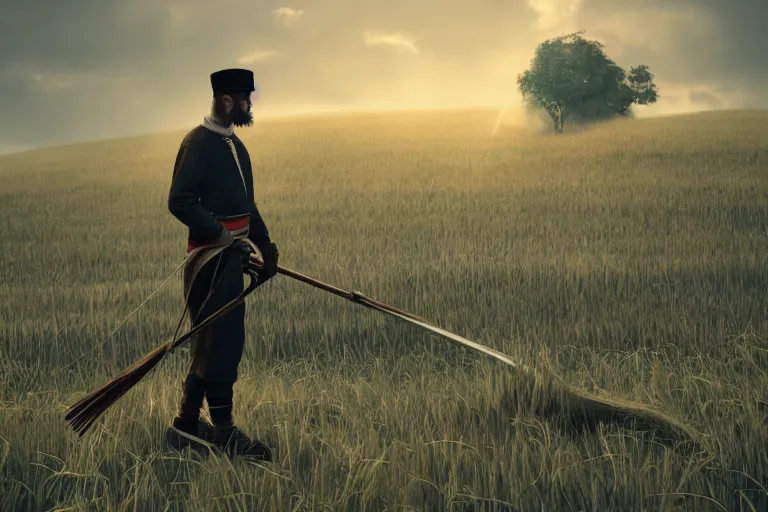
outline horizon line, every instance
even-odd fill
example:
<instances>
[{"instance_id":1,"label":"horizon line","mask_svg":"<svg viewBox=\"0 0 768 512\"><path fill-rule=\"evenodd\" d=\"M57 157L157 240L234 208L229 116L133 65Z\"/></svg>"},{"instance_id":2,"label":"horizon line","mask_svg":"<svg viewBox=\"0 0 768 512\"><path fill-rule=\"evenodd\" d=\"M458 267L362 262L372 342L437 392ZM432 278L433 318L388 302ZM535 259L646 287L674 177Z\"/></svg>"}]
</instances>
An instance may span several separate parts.
<instances>
[{"instance_id":1,"label":"horizon line","mask_svg":"<svg viewBox=\"0 0 768 512\"><path fill-rule=\"evenodd\" d=\"M493 111L500 110L498 104L486 104L451 106L398 106L383 102L358 105L351 105L345 104L290 107L271 107L263 108L254 111L254 122L261 120L266 120L270 121L308 116L316 116L321 117L341 113L350 114L361 113L370 114L396 112L462 112L488 110ZM200 124L193 121L185 123L176 128L154 131L142 132L99 138L75 140L30 146L12 146L8 148L0 148L0 157L22 154L39 150L51 149L90 143L116 141L149 136L168 135L189 129ZM767 111L768 108L747 108L699 109L681 112L661 113L640 116L636 120L691 115L703 113L718 112ZM514 107L519 110L525 110L524 107ZM241 127L246 130L253 127Z\"/></svg>"}]
</instances>

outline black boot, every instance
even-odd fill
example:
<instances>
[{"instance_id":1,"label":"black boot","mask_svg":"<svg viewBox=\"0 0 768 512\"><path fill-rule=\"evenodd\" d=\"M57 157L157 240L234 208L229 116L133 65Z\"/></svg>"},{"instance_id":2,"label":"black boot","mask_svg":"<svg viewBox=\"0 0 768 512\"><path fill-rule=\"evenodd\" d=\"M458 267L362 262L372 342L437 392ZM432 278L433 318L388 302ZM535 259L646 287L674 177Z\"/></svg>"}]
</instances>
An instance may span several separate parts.
<instances>
[{"instance_id":1,"label":"black boot","mask_svg":"<svg viewBox=\"0 0 768 512\"><path fill-rule=\"evenodd\" d=\"M267 446L256 440L252 440L233 424L230 425L214 425L214 445L220 450L227 454L230 458L241 457L248 457L263 462L272 462L272 452Z\"/></svg>"},{"instance_id":2,"label":"black boot","mask_svg":"<svg viewBox=\"0 0 768 512\"><path fill-rule=\"evenodd\" d=\"M188 447L202 455L206 455L213 451L217 451L211 442L213 435L213 427L199 417L200 410L205 395L206 385L205 381L193 373L189 373L185 379L183 387L183 396L179 413L168 428L166 432L166 441L173 449L182 450Z\"/></svg>"},{"instance_id":3,"label":"black boot","mask_svg":"<svg viewBox=\"0 0 768 512\"><path fill-rule=\"evenodd\" d=\"M225 382L209 382L206 386L206 398L211 419L214 425L227 425L232 423L233 391L233 383Z\"/></svg>"},{"instance_id":4,"label":"black boot","mask_svg":"<svg viewBox=\"0 0 768 512\"><path fill-rule=\"evenodd\" d=\"M212 425L201 419L191 421L187 419L176 417L166 431L166 441L174 450L183 451L188 448L199 455L204 456L221 454L221 450L216 447L212 442L214 438L214 430Z\"/></svg>"},{"instance_id":5,"label":"black boot","mask_svg":"<svg viewBox=\"0 0 768 512\"><path fill-rule=\"evenodd\" d=\"M190 424L199 418L200 410L203 404L207 386L205 380L194 373L189 373L186 377L183 384L183 394L179 412L177 418L188 420Z\"/></svg>"},{"instance_id":6,"label":"black boot","mask_svg":"<svg viewBox=\"0 0 768 512\"><path fill-rule=\"evenodd\" d=\"M208 383L206 397L214 428L213 444L218 448L231 457L244 456L251 457L257 460L268 462L272 460L272 454L269 448L260 442L249 439L246 435L233 424L232 411L233 383Z\"/></svg>"}]
</instances>

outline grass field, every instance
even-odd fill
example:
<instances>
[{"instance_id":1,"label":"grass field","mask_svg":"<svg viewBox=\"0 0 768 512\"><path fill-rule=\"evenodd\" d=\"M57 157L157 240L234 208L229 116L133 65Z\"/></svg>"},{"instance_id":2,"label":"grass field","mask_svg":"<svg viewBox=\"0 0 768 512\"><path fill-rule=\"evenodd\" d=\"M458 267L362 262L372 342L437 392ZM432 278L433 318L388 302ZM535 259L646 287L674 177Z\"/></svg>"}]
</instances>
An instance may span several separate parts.
<instances>
[{"instance_id":1,"label":"grass field","mask_svg":"<svg viewBox=\"0 0 768 512\"><path fill-rule=\"evenodd\" d=\"M334 511L469 510L768 510L768 111L722 112L610 123L557 137L534 134L508 123L489 139L496 111L348 115L271 120L241 132L255 166L257 201L281 253L281 265L408 310L440 326L518 358L536 368L550 368L571 385L654 406L700 431L704 449L687 454L627 425L604 424L588 432L564 428L558 418L537 414L548 392L519 379L505 366L408 325L279 275L248 299L246 352L235 392L235 420L248 432L272 444L278 458L271 467L217 459L200 462L166 449L161 435L176 409L188 354L180 349L118 403L80 440L62 420L68 406L171 336L182 305L180 274L112 335L123 319L165 280L184 257L186 230L167 212L167 192L181 133L69 146L0 156L0 510L330 510Z\"/></svg>"}]
</instances>

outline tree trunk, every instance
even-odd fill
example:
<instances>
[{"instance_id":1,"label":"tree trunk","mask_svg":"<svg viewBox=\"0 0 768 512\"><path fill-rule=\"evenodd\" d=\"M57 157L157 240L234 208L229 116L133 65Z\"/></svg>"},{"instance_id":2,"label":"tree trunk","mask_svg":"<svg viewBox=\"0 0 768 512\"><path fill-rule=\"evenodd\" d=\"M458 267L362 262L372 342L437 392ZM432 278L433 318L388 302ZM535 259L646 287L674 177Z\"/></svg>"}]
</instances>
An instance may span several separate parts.
<instances>
[{"instance_id":1,"label":"tree trunk","mask_svg":"<svg viewBox=\"0 0 768 512\"><path fill-rule=\"evenodd\" d=\"M555 114L552 116L553 120L554 130L555 134L559 134L563 133L564 121L565 121L563 117L559 115Z\"/></svg>"},{"instance_id":2,"label":"tree trunk","mask_svg":"<svg viewBox=\"0 0 768 512\"><path fill-rule=\"evenodd\" d=\"M554 101L549 107L548 111L552 119L555 134L559 134L563 132L563 129L565 118L562 107Z\"/></svg>"}]
</instances>

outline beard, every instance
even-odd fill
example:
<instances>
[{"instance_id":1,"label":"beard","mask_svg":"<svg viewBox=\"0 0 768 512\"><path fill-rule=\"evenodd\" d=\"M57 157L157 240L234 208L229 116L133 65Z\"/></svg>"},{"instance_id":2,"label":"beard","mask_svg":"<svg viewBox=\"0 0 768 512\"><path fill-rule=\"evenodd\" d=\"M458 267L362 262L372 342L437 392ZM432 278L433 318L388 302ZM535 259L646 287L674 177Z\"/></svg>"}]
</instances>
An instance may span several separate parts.
<instances>
[{"instance_id":1,"label":"beard","mask_svg":"<svg viewBox=\"0 0 768 512\"><path fill-rule=\"evenodd\" d=\"M253 125L253 114L250 106L244 111L238 104L230 113L230 119L233 124L238 127L249 127Z\"/></svg>"}]
</instances>

